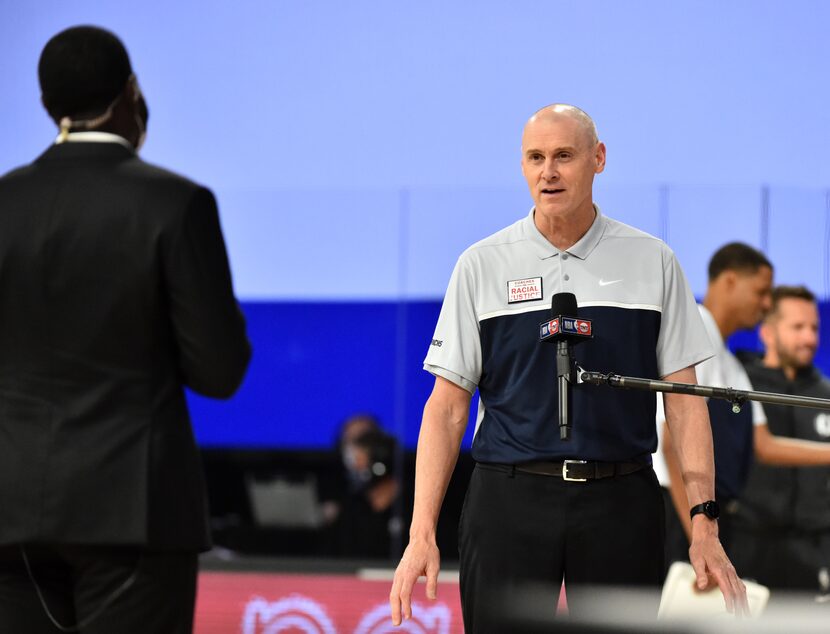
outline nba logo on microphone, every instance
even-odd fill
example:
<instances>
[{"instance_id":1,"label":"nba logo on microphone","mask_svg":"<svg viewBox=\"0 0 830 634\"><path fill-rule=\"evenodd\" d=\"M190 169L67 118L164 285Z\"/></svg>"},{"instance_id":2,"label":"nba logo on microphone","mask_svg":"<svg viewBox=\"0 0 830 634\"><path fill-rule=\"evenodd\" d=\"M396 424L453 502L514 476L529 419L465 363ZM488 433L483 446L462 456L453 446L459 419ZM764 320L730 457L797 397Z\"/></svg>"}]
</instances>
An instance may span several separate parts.
<instances>
[{"instance_id":1,"label":"nba logo on microphone","mask_svg":"<svg viewBox=\"0 0 830 634\"><path fill-rule=\"evenodd\" d=\"M557 334L559 331L559 318L540 324L540 338L545 338Z\"/></svg>"}]
</instances>

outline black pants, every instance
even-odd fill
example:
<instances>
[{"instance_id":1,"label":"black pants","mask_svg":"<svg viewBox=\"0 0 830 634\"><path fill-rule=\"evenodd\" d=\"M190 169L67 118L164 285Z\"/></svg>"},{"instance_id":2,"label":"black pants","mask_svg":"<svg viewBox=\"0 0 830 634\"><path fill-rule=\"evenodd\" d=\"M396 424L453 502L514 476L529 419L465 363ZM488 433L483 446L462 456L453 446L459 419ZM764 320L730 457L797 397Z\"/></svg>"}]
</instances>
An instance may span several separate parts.
<instances>
[{"instance_id":1,"label":"black pants","mask_svg":"<svg viewBox=\"0 0 830 634\"><path fill-rule=\"evenodd\" d=\"M569 613L574 616L586 615L598 607L588 594L580 596L580 587L600 585L641 586L653 589L653 608L656 615L664 567L664 511L660 488L650 467L628 475L583 482L567 482L558 477L492 470L479 463L473 472L465 500L459 530L461 576L460 584L465 631L469 634L522 631L510 615L514 599L543 586L549 590L549 599L537 604L540 619L553 618L562 579L567 584Z\"/></svg>"},{"instance_id":2,"label":"black pants","mask_svg":"<svg viewBox=\"0 0 830 634\"><path fill-rule=\"evenodd\" d=\"M55 545L27 545L25 551L34 579L42 595L41 599L27 569L19 546L0 547L0 633L55 634L61 631L74 631L83 634L190 634L192 629L198 565L196 552L153 552L134 547ZM50 620L43 603L57 622L66 629L61 630ZM85 624L79 629L73 629L78 624Z\"/></svg>"}]
</instances>

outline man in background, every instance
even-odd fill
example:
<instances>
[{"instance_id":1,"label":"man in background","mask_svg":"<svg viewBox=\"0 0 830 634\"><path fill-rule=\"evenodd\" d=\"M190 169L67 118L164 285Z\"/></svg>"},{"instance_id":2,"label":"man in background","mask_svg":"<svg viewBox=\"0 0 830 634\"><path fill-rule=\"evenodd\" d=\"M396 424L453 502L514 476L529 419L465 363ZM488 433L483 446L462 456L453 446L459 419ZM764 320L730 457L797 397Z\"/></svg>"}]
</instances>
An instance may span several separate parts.
<instances>
[{"instance_id":1,"label":"man in background","mask_svg":"<svg viewBox=\"0 0 830 634\"><path fill-rule=\"evenodd\" d=\"M747 244L731 243L720 248L710 260L707 293L699 309L709 335L717 349L717 355L697 366L699 384L743 390L755 390L742 365L726 346L726 340L738 330L754 328L769 310L772 304L772 265L762 253ZM733 537L735 519L753 461L779 466L830 464L830 446L812 442L794 443L775 434L769 429L764 408L757 402L746 403L738 414L733 412L731 402L719 399L707 399L714 446L716 499L720 508L719 528L721 540L729 556L736 541ZM667 557L668 561L685 560L688 555L688 539L691 529L682 478L676 462L671 435L664 427L661 439L662 451L667 466L674 514L667 505ZM737 563L733 562L741 575L747 574ZM662 410L658 407L658 421L663 419Z\"/></svg>"},{"instance_id":2,"label":"man in background","mask_svg":"<svg viewBox=\"0 0 830 634\"><path fill-rule=\"evenodd\" d=\"M392 556L393 544L398 544L404 523L396 512L396 504L402 492L401 483L394 473L395 460L398 447L396 439L377 426L348 439L348 444L344 448L350 486L347 494L341 500L339 512L334 528L336 552L341 557L387 559Z\"/></svg>"},{"instance_id":3,"label":"man in background","mask_svg":"<svg viewBox=\"0 0 830 634\"><path fill-rule=\"evenodd\" d=\"M756 452L761 458L768 452L766 436L772 434L791 451L791 468L772 467L759 462L753 465L735 519L735 564L744 576L754 578L773 589L810 591L826 594L830 591L830 452L830 413L814 409L765 404L769 431L756 431ZM756 390L830 399L830 384L813 363L819 343L819 316L815 296L804 286L779 286L772 292L772 307L762 324L759 332L765 351L763 358L744 356L747 372Z\"/></svg>"},{"instance_id":4,"label":"man in background","mask_svg":"<svg viewBox=\"0 0 830 634\"><path fill-rule=\"evenodd\" d=\"M148 111L123 44L112 33L96 27L74 27L57 34L44 47L38 68L43 104L61 131L55 143L33 162L0 178L0 631L36 634L51 632L174 634L192 632L198 552L210 546L203 476L185 400L184 386L207 396L227 398L239 387L251 353L235 297L215 201L210 191L178 175L145 163L137 155L146 131Z\"/></svg>"},{"instance_id":5,"label":"man in background","mask_svg":"<svg viewBox=\"0 0 830 634\"><path fill-rule=\"evenodd\" d=\"M748 390L753 389L743 368L724 342L737 330L755 328L769 308L773 274L772 265L764 255L749 245L735 242L725 245L714 254L709 263L707 292L698 309L716 354L696 367L698 384ZM738 414L733 413L730 402L708 398L707 405L712 431L715 461L715 486L716 500L720 508L719 533L721 541L728 553L731 534L731 517L735 500L743 488L753 451L753 427L765 423L763 408L756 402L746 404ZM660 441L661 448L655 456L657 464L663 456L666 465L656 464L656 470L670 498L666 504L667 542L667 563L678 560L687 560L691 525L683 482L674 451L672 438L665 424L665 415L662 407L664 394L658 397L657 425L663 426Z\"/></svg>"}]
</instances>

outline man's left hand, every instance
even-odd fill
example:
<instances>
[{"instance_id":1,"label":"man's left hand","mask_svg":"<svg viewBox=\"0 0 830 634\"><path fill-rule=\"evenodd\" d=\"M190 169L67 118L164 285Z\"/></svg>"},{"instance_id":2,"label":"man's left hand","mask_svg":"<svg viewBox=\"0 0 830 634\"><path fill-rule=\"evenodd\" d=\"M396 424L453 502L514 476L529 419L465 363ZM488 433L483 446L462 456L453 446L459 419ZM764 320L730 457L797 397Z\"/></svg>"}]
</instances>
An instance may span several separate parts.
<instances>
[{"instance_id":1,"label":"man's left hand","mask_svg":"<svg viewBox=\"0 0 830 634\"><path fill-rule=\"evenodd\" d=\"M738 617L750 616L746 594L746 588L726 554L717 535L717 526L713 521L703 517L696 517L692 526L692 541L689 551L690 561L695 571L697 578L697 588L702 591L712 587L712 578L723 593L727 611L733 613Z\"/></svg>"}]
</instances>

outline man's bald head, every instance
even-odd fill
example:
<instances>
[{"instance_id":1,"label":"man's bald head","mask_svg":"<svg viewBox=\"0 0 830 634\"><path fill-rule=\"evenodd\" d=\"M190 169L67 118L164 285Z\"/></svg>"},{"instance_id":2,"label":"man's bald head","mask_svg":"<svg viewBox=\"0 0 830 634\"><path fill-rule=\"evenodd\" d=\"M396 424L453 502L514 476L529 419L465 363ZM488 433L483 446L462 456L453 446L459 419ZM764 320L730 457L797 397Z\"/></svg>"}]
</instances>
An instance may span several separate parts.
<instances>
[{"instance_id":1,"label":"man's bald head","mask_svg":"<svg viewBox=\"0 0 830 634\"><path fill-rule=\"evenodd\" d=\"M593 205L593 177L604 170L606 159L605 145L598 141L593 121L587 114L578 108L565 104L554 104L538 110L526 123L522 137L522 172L528 184L535 206L534 216L541 231L545 232L541 225L547 226L553 239L548 238L554 245L564 244L571 245L570 239L561 239L563 223L571 227L575 235L582 236L597 215Z\"/></svg>"},{"instance_id":2,"label":"man's bald head","mask_svg":"<svg viewBox=\"0 0 830 634\"><path fill-rule=\"evenodd\" d=\"M584 131L586 140L590 147L598 143L598 135L594 122L588 114L576 106L558 103L549 105L542 108L535 112L530 118L525 126L525 134L532 125L537 122L549 122L564 118L570 118L577 122Z\"/></svg>"}]
</instances>

